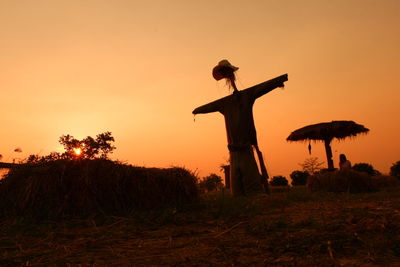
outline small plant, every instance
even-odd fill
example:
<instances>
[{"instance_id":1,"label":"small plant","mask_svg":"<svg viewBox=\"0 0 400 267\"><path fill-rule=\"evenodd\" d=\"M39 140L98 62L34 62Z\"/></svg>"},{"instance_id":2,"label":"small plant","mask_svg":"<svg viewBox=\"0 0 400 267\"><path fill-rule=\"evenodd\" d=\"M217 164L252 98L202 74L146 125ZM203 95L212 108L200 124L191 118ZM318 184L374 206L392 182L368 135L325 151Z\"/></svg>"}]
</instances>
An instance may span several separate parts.
<instances>
[{"instance_id":1,"label":"small plant","mask_svg":"<svg viewBox=\"0 0 400 267\"><path fill-rule=\"evenodd\" d=\"M288 186L288 179L287 181L286 177L282 176L273 176L270 182L271 187L272 186Z\"/></svg>"},{"instance_id":2,"label":"small plant","mask_svg":"<svg viewBox=\"0 0 400 267\"><path fill-rule=\"evenodd\" d=\"M372 176L376 175L380 175L380 172L374 169L372 165L367 163L356 163L352 168L353 170L366 173Z\"/></svg>"},{"instance_id":3,"label":"small plant","mask_svg":"<svg viewBox=\"0 0 400 267\"><path fill-rule=\"evenodd\" d=\"M290 176L292 180L291 185L293 186L306 185L307 179L309 175L309 173L305 171L301 171L297 170L291 173Z\"/></svg>"},{"instance_id":4,"label":"small plant","mask_svg":"<svg viewBox=\"0 0 400 267\"><path fill-rule=\"evenodd\" d=\"M307 172L312 175L318 173L322 168L322 164L323 166L324 162L319 162L319 161L318 157L311 157L307 159L304 162L299 164L302 168L304 172Z\"/></svg>"},{"instance_id":5,"label":"small plant","mask_svg":"<svg viewBox=\"0 0 400 267\"><path fill-rule=\"evenodd\" d=\"M393 176L394 176L400 179L400 161L398 161L392 165L390 169L390 175Z\"/></svg>"}]
</instances>

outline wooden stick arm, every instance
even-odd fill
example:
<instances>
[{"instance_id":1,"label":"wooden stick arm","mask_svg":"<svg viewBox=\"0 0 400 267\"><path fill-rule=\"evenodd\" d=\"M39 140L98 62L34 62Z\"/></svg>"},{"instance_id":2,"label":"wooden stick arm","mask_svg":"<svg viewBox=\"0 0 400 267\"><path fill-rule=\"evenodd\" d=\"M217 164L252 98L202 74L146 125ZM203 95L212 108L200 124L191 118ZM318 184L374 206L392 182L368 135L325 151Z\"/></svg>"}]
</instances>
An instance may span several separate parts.
<instances>
[{"instance_id":1,"label":"wooden stick arm","mask_svg":"<svg viewBox=\"0 0 400 267\"><path fill-rule=\"evenodd\" d=\"M284 82L288 80L288 76L289 75L286 74L282 75L267 81L254 86L244 90L242 91L246 91L254 97L254 99L255 99L271 91L276 88L284 86ZM226 98L230 97L230 95L220 99L198 107L191 112L194 114L200 114L209 113L213 112L220 111L223 104Z\"/></svg>"},{"instance_id":2,"label":"wooden stick arm","mask_svg":"<svg viewBox=\"0 0 400 267\"><path fill-rule=\"evenodd\" d=\"M191 112L194 114L202 114L209 113L213 112L220 111L221 105L224 98L223 98L198 107Z\"/></svg>"},{"instance_id":3,"label":"wooden stick arm","mask_svg":"<svg viewBox=\"0 0 400 267\"><path fill-rule=\"evenodd\" d=\"M284 86L284 82L288 81L288 74L284 74L284 75L279 76L270 80L264 82L254 86L247 89L245 90L253 91L254 97L256 98L260 97L265 94L279 87L283 87Z\"/></svg>"}]
</instances>

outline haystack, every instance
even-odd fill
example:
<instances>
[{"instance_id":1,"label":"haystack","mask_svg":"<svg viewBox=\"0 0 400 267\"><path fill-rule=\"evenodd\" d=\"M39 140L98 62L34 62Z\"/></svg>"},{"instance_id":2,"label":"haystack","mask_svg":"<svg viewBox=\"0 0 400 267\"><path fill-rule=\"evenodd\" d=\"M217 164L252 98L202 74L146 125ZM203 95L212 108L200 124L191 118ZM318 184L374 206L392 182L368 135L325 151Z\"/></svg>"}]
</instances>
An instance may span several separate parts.
<instances>
[{"instance_id":1,"label":"haystack","mask_svg":"<svg viewBox=\"0 0 400 267\"><path fill-rule=\"evenodd\" d=\"M82 160L78 161L64 160L28 165L28 164L12 169L8 175L0 181L0 216L27 216L37 218L44 218L68 216L83 216L103 214L126 214L136 210L161 208L165 206L177 206L195 200L198 195L195 176L190 172L182 168L171 168L163 169L138 167L117 163L110 160Z\"/></svg>"},{"instance_id":2,"label":"haystack","mask_svg":"<svg viewBox=\"0 0 400 267\"><path fill-rule=\"evenodd\" d=\"M310 176L308 177L307 182L307 186L309 190L313 192L318 191L332 192L363 193L372 192L377 191L377 188L373 185L371 177L367 174L351 170L342 170L344 171L326 172Z\"/></svg>"}]
</instances>

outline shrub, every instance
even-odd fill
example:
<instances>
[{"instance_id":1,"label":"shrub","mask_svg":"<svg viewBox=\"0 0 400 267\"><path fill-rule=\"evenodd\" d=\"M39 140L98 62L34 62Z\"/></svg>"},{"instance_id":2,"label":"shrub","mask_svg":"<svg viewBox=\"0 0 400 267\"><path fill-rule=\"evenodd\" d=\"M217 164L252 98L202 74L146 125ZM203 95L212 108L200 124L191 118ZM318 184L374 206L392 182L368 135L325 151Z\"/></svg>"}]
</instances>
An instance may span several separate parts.
<instances>
[{"instance_id":1,"label":"shrub","mask_svg":"<svg viewBox=\"0 0 400 267\"><path fill-rule=\"evenodd\" d=\"M380 173L380 172L374 169L372 165L367 163L357 163L351 168L354 170L360 172L366 173L372 176L381 174Z\"/></svg>"},{"instance_id":2,"label":"shrub","mask_svg":"<svg viewBox=\"0 0 400 267\"><path fill-rule=\"evenodd\" d=\"M287 181L286 177L282 176L273 176L270 182L271 187L272 186L288 186L288 179Z\"/></svg>"},{"instance_id":3,"label":"shrub","mask_svg":"<svg viewBox=\"0 0 400 267\"><path fill-rule=\"evenodd\" d=\"M210 175L204 178L203 179L199 184L199 186L202 191L209 192L214 190L218 190L222 188L223 188L222 178L219 176L215 174L210 174Z\"/></svg>"},{"instance_id":4,"label":"shrub","mask_svg":"<svg viewBox=\"0 0 400 267\"><path fill-rule=\"evenodd\" d=\"M390 175L393 176L394 176L400 179L400 161L398 161L392 165L390 169Z\"/></svg>"},{"instance_id":5,"label":"shrub","mask_svg":"<svg viewBox=\"0 0 400 267\"><path fill-rule=\"evenodd\" d=\"M291 173L290 176L292 180L291 185L293 186L306 185L307 179L308 175L309 176L308 172L296 170Z\"/></svg>"},{"instance_id":6,"label":"shrub","mask_svg":"<svg viewBox=\"0 0 400 267\"><path fill-rule=\"evenodd\" d=\"M338 192L358 193L367 192L371 192L376 191L372 183L371 176L365 173L359 172L352 170L344 170L338 171L328 172L310 176L307 182L308 189L313 192L315 191Z\"/></svg>"},{"instance_id":7,"label":"shrub","mask_svg":"<svg viewBox=\"0 0 400 267\"><path fill-rule=\"evenodd\" d=\"M50 162L26 164L13 168L0 182L0 216L25 216L37 218L44 218L70 216L81 216L103 214L126 214L139 209L156 209L165 206L177 206L195 200L197 196L197 179L193 174L183 168L171 168L165 169L136 167L102 159L94 160L58 160Z\"/></svg>"},{"instance_id":8,"label":"shrub","mask_svg":"<svg viewBox=\"0 0 400 267\"><path fill-rule=\"evenodd\" d=\"M319 161L318 157L309 157L311 158L307 158L304 162L299 164L302 167L303 171L307 172L310 174L315 174L321 171L324 162L319 162Z\"/></svg>"},{"instance_id":9,"label":"shrub","mask_svg":"<svg viewBox=\"0 0 400 267\"><path fill-rule=\"evenodd\" d=\"M372 177L372 183L373 187L380 189L393 189L398 191L399 189L395 187L399 187L400 185L400 180L393 176L381 175L377 175Z\"/></svg>"}]
</instances>

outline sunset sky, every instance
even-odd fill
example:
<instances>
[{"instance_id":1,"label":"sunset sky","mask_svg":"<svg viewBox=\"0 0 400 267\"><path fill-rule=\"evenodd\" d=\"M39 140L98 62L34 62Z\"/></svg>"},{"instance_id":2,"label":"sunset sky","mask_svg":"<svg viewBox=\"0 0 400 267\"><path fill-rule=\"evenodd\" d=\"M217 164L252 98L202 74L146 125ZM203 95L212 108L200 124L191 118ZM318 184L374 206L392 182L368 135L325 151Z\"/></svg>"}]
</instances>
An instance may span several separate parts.
<instances>
[{"instance_id":1,"label":"sunset sky","mask_svg":"<svg viewBox=\"0 0 400 267\"><path fill-rule=\"evenodd\" d=\"M388 173L390 166L400 158L400 0L288 0L230 1L206 0L198 1L168 0L138 1L108 0L54 0L40 1L0 0L0 88L1 92L0 135L0 153L6 162L25 158L31 154L45 155L53 151L62 151L57 139L65 133L80 139L107 131L112 131L117 149L111 157L130 164L149 167L183 166L204 176L212 172L219 174L219 166L229 160L223 115L216 113L194 116L190 113L196 107L231 93L223 81L217 82L212 78L211 70L222 58L239 67L237 85L240 90L288 72L289 78L284 89L277 89L257 100L253 109L260 147L263 152L270 175L288 175L308 157L307 143L287 143L286 138L291 132L305 125L336 120L352 120L370 129L369 135L332 143L333 157L336 167L340 153L345 153L352 163L367 162L383 173ZM315 143L312 155L326 162L323 143ZM13 152L16 147L23 149L21 153Z\"/></svg>"}]
</instances>

